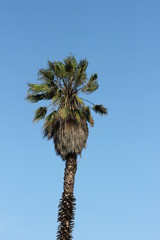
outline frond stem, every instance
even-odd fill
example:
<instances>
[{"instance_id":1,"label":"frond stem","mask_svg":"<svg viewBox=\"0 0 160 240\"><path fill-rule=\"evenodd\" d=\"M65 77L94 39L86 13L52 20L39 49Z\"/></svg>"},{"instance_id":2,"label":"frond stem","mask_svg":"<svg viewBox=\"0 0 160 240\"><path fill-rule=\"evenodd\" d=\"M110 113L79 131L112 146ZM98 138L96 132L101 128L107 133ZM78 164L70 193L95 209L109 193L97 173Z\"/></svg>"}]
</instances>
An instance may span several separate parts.
<instances>
[{"instance_id":1,"label":"frond stem","mask_svg":"<svg viewBox=\"0 0 160 240\"><path fill-rule=\"evenodd\" d=\"M85 101L93 105L96 105L94 103L83 98L80 98L80 99Z\"/></svg>"}]
</instances>

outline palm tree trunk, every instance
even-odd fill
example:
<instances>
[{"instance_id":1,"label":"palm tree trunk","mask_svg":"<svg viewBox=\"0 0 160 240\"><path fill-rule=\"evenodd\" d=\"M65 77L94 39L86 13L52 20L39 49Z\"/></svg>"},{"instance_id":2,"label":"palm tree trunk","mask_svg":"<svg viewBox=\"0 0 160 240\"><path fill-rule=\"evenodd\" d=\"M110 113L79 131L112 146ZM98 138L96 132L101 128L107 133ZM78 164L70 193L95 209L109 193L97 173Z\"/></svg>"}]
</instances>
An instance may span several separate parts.
<instances>
[{"instance_id":1,"label":"palm tree trunk","mask_svg":"<svg viewBox=\"0 0 160 240\"><path fill-rule=\"evenodd\" d=\"M75 202L75 198L73 194L74 189L75 173L76 175L77 165L77 160L76 162L77 156L74 154L68 154L66 158L66 163L64 177L64 191L62 195L62 197L59 204L58 219L59 225L57 235L57 240L71 240L72 238L72 231L74 227L74 220Z\"/></svg>"}]
</instances>

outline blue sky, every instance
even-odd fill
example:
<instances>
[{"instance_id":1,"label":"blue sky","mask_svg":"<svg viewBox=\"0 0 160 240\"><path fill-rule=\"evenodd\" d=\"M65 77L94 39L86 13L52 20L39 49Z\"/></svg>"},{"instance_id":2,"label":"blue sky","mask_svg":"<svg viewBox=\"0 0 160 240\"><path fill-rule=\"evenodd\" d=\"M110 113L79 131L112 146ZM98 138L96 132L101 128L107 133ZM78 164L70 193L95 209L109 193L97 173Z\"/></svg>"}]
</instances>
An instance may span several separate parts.
<instances>
[{"instance_id":1,"label":"blue sky","mask_svg":"<svg viewBox=\"0 0 160 240\"><path fill-rule=\"evenodd\" d=\"M160 114L159 110L160 96L160 17L159 13L160 2L155 0L99 0L63 1L45 0L11 1L7 0L0 3L0 47L1 89L0 100L1 104L0 147L0 239L5 240L48 240L55 239L57 228L57 207L63 188L64 163L55 153L52 141L48 142L42 138L42 123L34 125L32 121L36 106L26 102L27 82L36 82L38 69L46 67L47 60L62 60L70 54L74 54L77 59L87 58L89 62L88 75L97 71L99 77L100 89L89 98L96 103L102 103L108 108L109 116L102 118L94 114L95 127L90 130L87 146L79 160L75 186L75 193L77 201L76 217L75 222L74 239L141 240L160 240L160 223L160 176L159 172L160 166Z\"/></svg>"}]
</instances>

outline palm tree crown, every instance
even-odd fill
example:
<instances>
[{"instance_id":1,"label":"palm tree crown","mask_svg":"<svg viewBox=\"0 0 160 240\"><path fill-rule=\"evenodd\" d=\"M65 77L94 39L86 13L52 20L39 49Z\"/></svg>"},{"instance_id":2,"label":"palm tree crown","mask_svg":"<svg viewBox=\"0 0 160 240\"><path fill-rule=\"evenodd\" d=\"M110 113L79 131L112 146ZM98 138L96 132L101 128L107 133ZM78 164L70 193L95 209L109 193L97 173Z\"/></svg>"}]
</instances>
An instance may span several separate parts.
<instances>
[{"instance_id":1,"label":"palm tree crown","mask_svg":"<svg viewBox=\"0 0 160 240\"><path fill-rule=\"evenodd\" d=\"M49 139L53 138L55 146L56 152L61 155L62 159L66 159L67 155L71 153L76 155L81 153L82 149L85 147L88 134L88 122L92 127L95 123L91 114L91 109L98 113L103 114L101 115L107 114L107 109L102 105L94 104L80 97L80 93L89 94L97 90L99 86L97 80L98 77L96 73L87 78L86 70L89 62L85 59L77 62L74 56L66 57L63 62L58 61L52 62L48 61L48 69L41 69L38 74L39 78L38 79L43 83L35 84L28 83L29 88L27 98L28 101L35 103L41 100L50 100L50 104L47 106L40 107L35 111L34 122L44 119L43 135ZM91 104L89 105L85 105L84 101Z\"/></svg>"}]
</instances>

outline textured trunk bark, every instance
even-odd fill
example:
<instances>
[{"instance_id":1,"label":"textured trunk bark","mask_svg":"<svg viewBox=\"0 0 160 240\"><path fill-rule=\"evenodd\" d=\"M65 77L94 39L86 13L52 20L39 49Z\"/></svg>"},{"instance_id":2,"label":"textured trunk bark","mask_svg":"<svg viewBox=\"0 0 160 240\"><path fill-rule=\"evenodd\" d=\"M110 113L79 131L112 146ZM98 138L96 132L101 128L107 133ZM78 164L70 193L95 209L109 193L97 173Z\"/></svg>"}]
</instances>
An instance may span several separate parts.
<instances>
[{"instance_id":1,"label":"textured trunk bark","mask_svg":"<svg viewBox=\"0 0 160 240\"><path fill-rule=\"evenodd\" d=\"M59 204L58 219L59 224L57 236L57 240L71 240L72 238L72 231L74 227L74 218L75 202L75 198L73 194L74 190L74 185L75 177L77 166L77 160L76 162L77 156L73 154L68 154L68 155L66 158L66 163L64 177L64 190Z\"/></svg>"}]
</instances>

